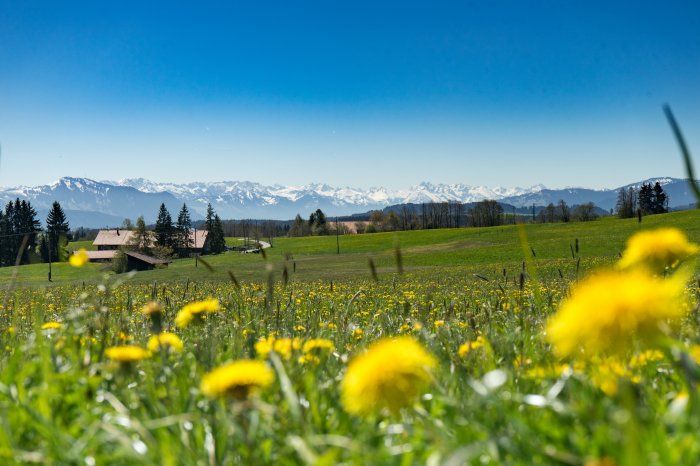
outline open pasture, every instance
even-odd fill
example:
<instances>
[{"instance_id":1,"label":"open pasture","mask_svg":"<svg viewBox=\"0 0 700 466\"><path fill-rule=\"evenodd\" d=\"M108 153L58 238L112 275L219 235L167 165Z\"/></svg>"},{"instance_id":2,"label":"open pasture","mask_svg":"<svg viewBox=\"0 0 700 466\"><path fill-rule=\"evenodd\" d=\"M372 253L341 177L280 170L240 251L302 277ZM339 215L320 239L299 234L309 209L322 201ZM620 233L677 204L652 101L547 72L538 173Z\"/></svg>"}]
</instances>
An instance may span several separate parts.
<instances>
[{"instance_id":1,"label":"open pasture","mask_svg":"<svg viewBox=\"0 0 700 466\"><path fill-rule=\"evenodd\" d=\"M605 268L617 261L628 236L638 230L673 225L686 232L692 242L700 239L698 211L644 218L644 223L608 219L597 222L563 225L528 225L522 237L517 227L424 231L340 237L341 255L335 254L335 237L276 239L266 256L228 253L206 259L212 270L191 260L177 260L166 269L129 275L104 274L92 263L78 269L55 264L55 284L42 285L44 266L21 266L14 283L4 269L0 370L0 457L3 463L118 464L695 464L700 460L699 423L693 356L699 357L698 280L686 280L681 316L667 333L678 346L629 346L622 356L585 359L557 354L545 334L547 323L575 284L594 268ZM420 347L408 346L379 360L353 364L366 349L386 337L406 337ZM225 365L240 360L259 361L261 365L244 368ZM407 368L411 358L425 361L421 367ZM154 342L152 336L162 331L173 335ZM382 405L385 396L405 403ZM367 263L371 257L376 265L376 280ZM355 384L348 382L352 370Z\"/></svg>"}]
</instances>

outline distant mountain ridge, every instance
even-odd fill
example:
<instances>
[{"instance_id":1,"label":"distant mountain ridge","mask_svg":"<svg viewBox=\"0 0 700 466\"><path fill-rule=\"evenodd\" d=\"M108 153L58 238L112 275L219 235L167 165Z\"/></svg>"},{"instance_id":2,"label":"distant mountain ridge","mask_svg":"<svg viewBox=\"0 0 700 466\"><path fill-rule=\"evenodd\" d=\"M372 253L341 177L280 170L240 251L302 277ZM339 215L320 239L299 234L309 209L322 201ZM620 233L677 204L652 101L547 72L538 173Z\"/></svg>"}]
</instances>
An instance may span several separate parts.
<instances>
[{"instance_id":1,"label":"distant mountain ridge","mask_svg":"<svg viewBox=\"0 0 700 466\"><path fill-rule=\"evenodd\" d=\"M467 203L491 198L519 208L558 202L561 198L571 205L592 202L607 211L614 206L619 187L599 190L583 188L549 189L540 184L527 188L514 188L475 186L463 184L436 184L424 182L406 189L395 190L379 187L364 189L348 187L333 187L326 184L311 184L300 186L267 185L246 181L198 182L180 184L174 183L159 183L140 178L111 181L97 181L86 178L64 177L52 184L30 187L0 188L0 202L4 203L17 197L30 200L40 214L42 221L53 200L59 201L68 214L72 226L99 227L119 225L125 217L134 219L140 215L144 216L147 222L154 222L160 204L164 202L175 218L183 202L188 203L194 220L203 218L207 203L211 203L222 218L251 218L290 219L298 213L306 216L318 207L328 214L344 216L399 204L454 201ZM686 206L695 202L685 180L676 178L662 177L642 181L626 186L639 186L644 182L660 182L669 195L671 207Z\"/></svg>"}]
</instances>

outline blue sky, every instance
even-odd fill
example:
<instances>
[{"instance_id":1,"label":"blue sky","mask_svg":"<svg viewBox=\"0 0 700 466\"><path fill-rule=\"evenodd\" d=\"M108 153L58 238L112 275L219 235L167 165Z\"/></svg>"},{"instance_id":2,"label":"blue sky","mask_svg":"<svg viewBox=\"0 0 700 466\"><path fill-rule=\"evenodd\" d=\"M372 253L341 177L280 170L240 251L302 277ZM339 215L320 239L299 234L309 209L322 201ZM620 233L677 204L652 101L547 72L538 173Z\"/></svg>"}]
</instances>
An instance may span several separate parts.
<instances>
[{"instance_id":1,"label":"blue sky","mask_svg":"<svg viewBox=\"0 0 700 466\"><path fill-rule=\"evenodd\" d=\"M681 162L660 108L665 101L673 106L692 147L700 154L700 2L524 2L520 1L442 2L199 2L181 6L168 2L136 2L49 4L0 0L0 142L2 146L0 186L46 183L66 175L106 179L141 177L162 181L246 180L285 184L324 182L336 185L403 187L423 181L513 186L613 186L652 176L683 176Z\"/></svg>"}]
</instances>

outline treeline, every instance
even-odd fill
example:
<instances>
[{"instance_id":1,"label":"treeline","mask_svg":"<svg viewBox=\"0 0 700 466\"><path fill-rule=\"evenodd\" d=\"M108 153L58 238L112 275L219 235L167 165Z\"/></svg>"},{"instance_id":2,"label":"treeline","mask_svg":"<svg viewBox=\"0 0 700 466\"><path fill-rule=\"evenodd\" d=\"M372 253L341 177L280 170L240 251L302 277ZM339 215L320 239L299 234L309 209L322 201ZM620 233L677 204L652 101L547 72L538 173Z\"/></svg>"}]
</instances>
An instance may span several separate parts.
<instances>
[{"instance_id":1,"label":"treeline","mask_svg":"<svg viewBox=\"0 0 700 466\"><path fill-rule=\"evenodd\" d=\"M669 197L664 191L660 183L656 182L653 186L649 183L645 183L638 189L634 187L621 188L618 194L616 206L617 215L621 218L631 218L637 216L664 213L668 212Z\"/></svg>"},{"instance_id":2,"label":"treeline","mask_svg":"<svg viewBox=\"0 0 700 466\"><path fill-rule=\"evenodd\" d=\"M386 211L374 211L370 213L368 219L355 222L355 228L358 233L368 233L384 231L471 227L488 227L508 224L530 222L553 222L590 221L598 218L595 205L591 203L569 207L562 199L557 205L551 204L538 210L533 207L532 213L516 212L514 206L512 211L506 212L501 204L494 200L484 200L476 203L464 204L457 202L425 203L417 205L401 205Z\"/></svg>"},{"instance_id":3,"label":"treeline","mask_svg":"<svg viewBox=\"0 0 700 466\"><path fill-rule=\"evenodd\" d=\"M576 221L589 221L596 220L599 216L596 210L595 204L591 202L570 207L565 201L561 200L556 204L550 203L536 214L535 221L541 223L548 223Z\"/></svg>"},{"instance_id":4,"label":"treeline","mask_svg":"<svg viewBox=\"0 0 700 466\"><path fill-rule=\"evenodd\" d=\"M59 203L54 202L46 220L46 229L42 231L41 224L37 217L37 213L29 201L18 198L14 201L8 202L3 211L0 211L0 266L7 266L11 265L64 260L67 256L65 247L71 238L67 219Z\"/></svg>"}]
</instances>

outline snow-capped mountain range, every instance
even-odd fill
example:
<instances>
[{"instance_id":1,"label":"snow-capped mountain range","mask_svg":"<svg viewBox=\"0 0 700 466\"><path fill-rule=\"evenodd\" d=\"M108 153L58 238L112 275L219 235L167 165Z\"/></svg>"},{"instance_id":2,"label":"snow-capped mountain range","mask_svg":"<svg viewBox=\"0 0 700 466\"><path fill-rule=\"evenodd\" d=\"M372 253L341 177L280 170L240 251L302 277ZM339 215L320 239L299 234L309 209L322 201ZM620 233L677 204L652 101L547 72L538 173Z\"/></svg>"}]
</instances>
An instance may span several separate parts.
<instances>
[{"instance_id":1,"label":"snow-capped mountain range","mask_svg":"<svg viewBox=\"0 0 700 466\"><path fill-rule=\"evenodd\" d=\"M570 204L593 202L601 208L610 209L614 204L618 188L597 190L583 188L551 189L538 185L527 188L510 188L446 184L421 183L408 189L392 190L381 187L365 189L314 184L299 186L266 185L247 181L197 182L181 184L154 182L140 178L111 181L97 181L85 178L64 177L52 184L32 187L0 188L0 202L4 203L17 197L29 199L43 218L54 199L59 201L68 215L72 226L99 227L119 225L125 217L133 219L143 214L147 222L154 222L160 204L164 202L175 218L183 202L188 204L194 219L201 219L209 202L222 218L250 218L291 219L298 213L305 216L319 207L330 215L348 215L398 204L453 201L467 203L487 199L494 199L518 207L543 205L563 199ZM662 183L670 196L672 207L690 204L693 200L684 180L672 178L657 178L650 180Z\"/></svg>"}]
</instances>

